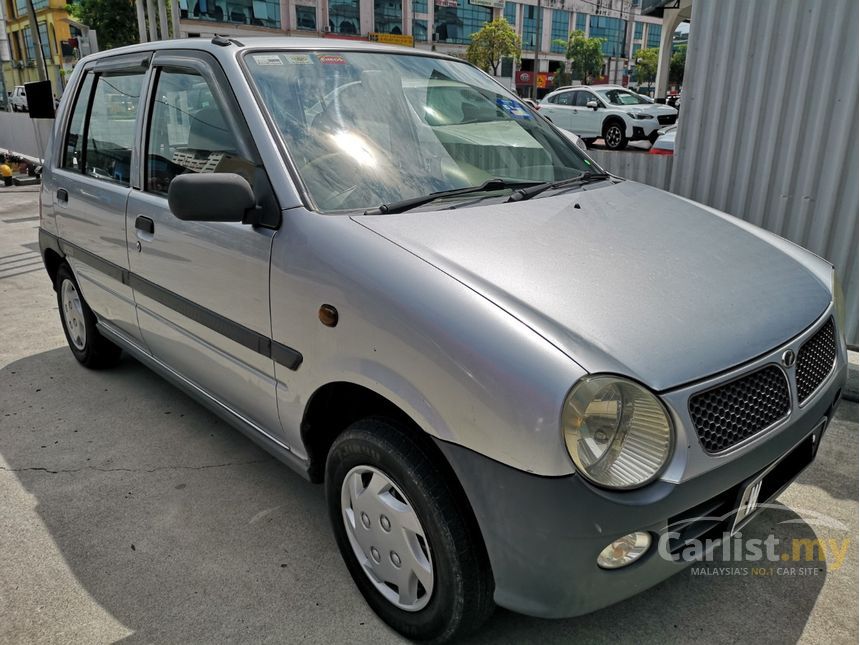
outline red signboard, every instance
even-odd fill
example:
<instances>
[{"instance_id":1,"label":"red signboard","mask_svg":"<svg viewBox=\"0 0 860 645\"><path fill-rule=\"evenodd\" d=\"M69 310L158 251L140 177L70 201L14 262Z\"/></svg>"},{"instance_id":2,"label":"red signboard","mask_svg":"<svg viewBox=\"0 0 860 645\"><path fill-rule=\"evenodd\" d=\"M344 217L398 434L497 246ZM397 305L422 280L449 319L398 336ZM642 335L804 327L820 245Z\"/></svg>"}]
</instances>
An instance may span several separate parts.
<instances>
[{"instance_id":1,"label":"red signboard","mask_svg":"<svg viewBox=\"0 0 860 645\"><path fill-rule=\"evenodd\" d=\"M521 70L515 73L515 84L519 86L531 86L533 83L533 72ZM542 89L552 86L553 74L548 72L537 72L537 88Z\"/></svg>"}]
</instances>

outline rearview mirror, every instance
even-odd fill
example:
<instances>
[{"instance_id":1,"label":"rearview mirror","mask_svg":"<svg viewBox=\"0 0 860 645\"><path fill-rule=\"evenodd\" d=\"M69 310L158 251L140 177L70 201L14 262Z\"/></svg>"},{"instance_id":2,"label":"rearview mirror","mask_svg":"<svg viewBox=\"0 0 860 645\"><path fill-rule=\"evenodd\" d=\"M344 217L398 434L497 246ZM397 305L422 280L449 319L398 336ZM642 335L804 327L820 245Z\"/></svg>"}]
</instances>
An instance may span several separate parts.
<instances>
[{"instance_id":1,"label":"rearview mirror","mask_svg":"<svg viewBox=\"0 0 860 645\"><path fill-rule=\"evenodd\" d=\"M590 108L594 110L597 110L598 106L598 102L596 100L592 99L592 100L587 101L586 106L588 108Z\"/></svg>"},{"instance_id":2,"label":"rearview mirror","mask_svg":"<svg viewBox=\"0 0 860 645\"><path fill-rule=\"evenodd\" d=\"M174 216L183 221L245 222L248 212L255 209L256 201L253 191L247 180L235 173L200 173L179 175L171 181L168 191L168 204Z\"/></svg>"}]
</instances>

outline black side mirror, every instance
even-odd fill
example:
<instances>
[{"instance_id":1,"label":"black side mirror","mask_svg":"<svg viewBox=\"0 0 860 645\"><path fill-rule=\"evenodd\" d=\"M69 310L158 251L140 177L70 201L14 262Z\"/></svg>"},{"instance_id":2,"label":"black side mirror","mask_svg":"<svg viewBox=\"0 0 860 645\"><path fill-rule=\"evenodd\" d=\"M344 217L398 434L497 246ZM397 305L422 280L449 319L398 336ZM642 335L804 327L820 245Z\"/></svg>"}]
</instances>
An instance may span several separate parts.
<instances>
[{"instance_id":1,"label":"black side mirror","mask_svg":"<svg viewBox=\"0 0 860 645\"><path fill-rule=\"evenodd\" d=\"M256 200L252 189L247 180L235 173L201 173L179 175L171 181L168 191L168 203L172 214L180 220L189 221L236 222L250 223L249 214L253 214L256 209Z\"/></svg>"}]
</instances>

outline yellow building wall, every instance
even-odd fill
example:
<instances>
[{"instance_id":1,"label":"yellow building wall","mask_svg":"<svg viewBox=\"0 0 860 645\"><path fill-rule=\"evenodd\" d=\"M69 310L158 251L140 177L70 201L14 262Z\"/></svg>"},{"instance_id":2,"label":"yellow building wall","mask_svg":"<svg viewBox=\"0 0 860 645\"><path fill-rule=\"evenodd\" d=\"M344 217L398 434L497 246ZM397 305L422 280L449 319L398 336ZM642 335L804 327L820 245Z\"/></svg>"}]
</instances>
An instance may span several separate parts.
<instances>
[{"instance_id":1,"label":"yellow building wall","mask_svg":"<svg viewBox=\"0 0 860 645\"><path fill-rule=\"evenodd\" d=\"M6 89L11 90L14 86L39 80L39 71L35 63L31 66L26 59L23 38L19 33L30 26L28 14L16 16L16 2L12 0L3 0L6 6L7 30L13 62L3 64L3 73ZM53 93L59 97L65 84L65 78L62 72L64 68L60 42L71 38L70 25L62 19L69 17L63 0L49 0L48 7L36 10L37 22L45 22L49 36L50 58L46 60L48 71L48 79L52 82ZM25 66L19 69L15 64L14 60L25 60Z\"/></svg>"}]
</instances>

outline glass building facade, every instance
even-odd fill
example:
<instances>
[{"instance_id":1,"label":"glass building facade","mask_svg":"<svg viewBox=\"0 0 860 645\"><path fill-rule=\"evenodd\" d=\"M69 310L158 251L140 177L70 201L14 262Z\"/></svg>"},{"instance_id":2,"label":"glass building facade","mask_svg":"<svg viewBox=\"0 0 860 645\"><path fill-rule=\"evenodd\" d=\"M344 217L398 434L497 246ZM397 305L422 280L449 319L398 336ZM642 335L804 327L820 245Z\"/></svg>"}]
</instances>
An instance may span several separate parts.
<instances>
[{"instance_id":1,"label":"glass building facade","mask_svg":"<svg viewBox=\"0 0 860 645\"><path fill-rule=\"evenodd\" d=\"M590 18L590 37L595 38L603 38L603 55L608 56L618 57L625 55L624 48L625 21L619 18L592 15Z\"/></svg>"},{"instance_id":2,"label":"glass building facade","mask_svg":"<svg viewBox=\"0 0 860 645\"><path fill-rule=\"evenodd\" d=\"M334 33L354 35L361 34L360 21L360 9L359 0L329 0L329 30Z\"/></svg>"},{"instance_id":3,"label":"glass building facade","mask_svg":"<svg viewBox=\"0 0 860 645\"><path fill-rule=\"evenodd\" d=\"M643 35L643 31L644 23L640 22L635 22L634 35L634 40L641 40Z\"/></svg>"},{"instance_id":4,"label":"glass building facade","mask_svg":"<svg viewBox=\"0 0 860 645\"><path fill-rule=\"evenodd\" d=\"M537 20L538 10L536 6L532 5L523 5L522 32L522 48L525 50L535 50L537 34Z\"/></svg>"},{"instance_id":5,"label":"glass building facade","mask_svg":"<svg viewBox=\"0 0 860 645\"><path fill-rule=\"evenodd\" d=\"M379 33L402 34L402 4L401 0L374 0L374 31Z\"/></svg>"},{"instance_id":6,"label":"glass building facade","mask_svg":"<svg viewBox=\"0 0 860 645\"><path fill-rule=\"evenodd\" d=\"M179 5L182 18L196 20L205 20L258 26L276 29L281 28L280 4L279 0L180 0Z\"/></svg>"},{"instance_id":7,"label":"glass building facade","mask_svg":"<svg viewBox=\"0 0 860 645\"><path fill-rule=\"evenodd\" d=\"M661 25L655 24L649 24L648 27L647 42L646 46L649 48L659 48L660 46L661 35L662 29Z\"/></svg>"},{"instance_id":8,"label":"glass building facade","mask_svg":"<svg viewBox=\"0 0 860 645\"><path fill-rule=\"evenodd\" d=\"M317 31L316 8L315 6L296 5L296 28L300 30L308 30Z\"/></svg>"},{"instance_id":9,"label":"glass building facade","mask_svg":"<svg viewBox=\"0 0 860 645\"><path fill-rule=\"evenodd\" d=\"M428 7L427 0L413 0L413 13L427 13Z\"/></svg>"},{"instance_id":10,"label":"glass building facade","mask_svg":"<svg viewBox=\"0 0 860 645\"><path fill-rule=\"evenodd\" d=\"M554 10L552 14L551 51L555 53L565 53L566 47L561 41L567 42L569 35L570 17L570 13L566 11Z\"/></svg>"},{"instance_id":11,"label":"glass building facade","mask_svg":"<svg viewBox=\"0 0 860 645\"><path fill-rule=\"evenodd\" d=\"M516 4L512 2L506 2L504 6L504 17L510 25L515 26L516 22Z\"/></svg>"},{"instance_id":12,"label":"glass building facade","mask_svg":"<svg viewBox=\"0 0 860 645\"><path fill-rule=\"evenodd\" d=\"M472 34L480 30L485 23L492 20L492 8L469 4L468 0L457 0L457 7L451 7L435 6L435 28L439 42L461 44L468 44Z\"/></svg>"},{"instance_id":13,"label":"glass building facade","mask_svg":"<svg viewBox=\"0 0 860 645\"><path fill-rule=\"evenodd\" d=\"M586 22L587 15L582 13L576 13L576 25L575 30L580 31L584 33L586 32L586 28L587 20Z\"/></svg>"}]
</instances>

